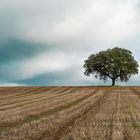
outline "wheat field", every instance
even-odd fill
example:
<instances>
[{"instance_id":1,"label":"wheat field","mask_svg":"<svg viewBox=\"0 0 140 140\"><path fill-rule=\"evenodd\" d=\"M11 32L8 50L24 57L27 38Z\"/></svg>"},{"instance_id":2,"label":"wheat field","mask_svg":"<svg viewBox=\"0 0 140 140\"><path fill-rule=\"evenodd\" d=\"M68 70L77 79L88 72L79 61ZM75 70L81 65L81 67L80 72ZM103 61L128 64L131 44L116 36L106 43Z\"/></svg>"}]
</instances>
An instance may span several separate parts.
<instances>
[{"instance_id":1,"label":"wheat field","mask_svg":"<svg viewBox=\"0 0 140 140\"><path fill-rule=\"evenodd\" d=\"M0 90L0 140L140 140L140 87L1 87Z\"/></svg>"}]
</instances>

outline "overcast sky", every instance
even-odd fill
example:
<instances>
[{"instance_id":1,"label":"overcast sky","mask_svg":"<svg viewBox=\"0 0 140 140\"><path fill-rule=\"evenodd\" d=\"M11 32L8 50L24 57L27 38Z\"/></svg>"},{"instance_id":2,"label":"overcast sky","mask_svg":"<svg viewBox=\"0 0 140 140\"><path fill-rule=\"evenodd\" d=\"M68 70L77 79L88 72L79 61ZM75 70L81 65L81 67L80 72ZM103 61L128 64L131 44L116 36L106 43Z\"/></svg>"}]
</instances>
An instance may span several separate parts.
<instances>
[{"instance_id":1,"label":"overcast sky","mask_svg":"<svg viewBox=\"0 0 140 140\"><path fill-rule=\"evenodd\" d=\"M131 50L136 60L140 63L140 1L138 0L65 0L11 0L13 1L5 0L0 0L0 85L100 85L104 84L103 82L94 78L93 76L87 78L83 73L84 71L83 67L84 61L89 55L108 48L119 47L125 48ZM126 85L140 85L140 74L132 77ZM110 81L106 84L111 84Z\"/></svg>"}]
</instances>

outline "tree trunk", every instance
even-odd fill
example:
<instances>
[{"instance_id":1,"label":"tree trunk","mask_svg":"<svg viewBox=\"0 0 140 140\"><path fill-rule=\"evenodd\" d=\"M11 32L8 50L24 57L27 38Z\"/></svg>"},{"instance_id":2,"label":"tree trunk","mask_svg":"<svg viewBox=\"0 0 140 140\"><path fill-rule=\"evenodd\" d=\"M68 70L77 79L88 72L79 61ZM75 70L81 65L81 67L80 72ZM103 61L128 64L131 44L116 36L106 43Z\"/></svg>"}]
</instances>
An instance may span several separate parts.
<instances>
[{"instance_id":1,"label":"tree trunk","mask_svg":"<svg viewBox=\"0 0 140 140\"><path fill-rule=\"evenodd\" d=\"M113 78L112 81L112 86L116 85L115 84L115 78Z\"/></svg>"}]
</instances>

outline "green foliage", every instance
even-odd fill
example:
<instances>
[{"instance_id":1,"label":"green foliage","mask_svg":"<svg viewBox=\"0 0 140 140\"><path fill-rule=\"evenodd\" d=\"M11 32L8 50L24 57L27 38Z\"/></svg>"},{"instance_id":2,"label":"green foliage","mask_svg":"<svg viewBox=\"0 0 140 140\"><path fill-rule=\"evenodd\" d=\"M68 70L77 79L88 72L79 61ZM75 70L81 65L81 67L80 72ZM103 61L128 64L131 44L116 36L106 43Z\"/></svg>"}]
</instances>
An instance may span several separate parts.
<instances>
[{"instance_id":1,"label":"green foliage","mask_svg":"<svg viewBox=\"0 0 140 140\"><path fill-rule=\"evenodd\" d=\"M122 82L127 82L131 76L131 75L139 73L138 72L138 63L135 61L133 55L132 57L132 52L128 50L116 47L115 48L106 50L107 51L102 51L96 54L93 54L89 56L87 60L85 60L84 66L85 70L84 74L88 76L91 74L95 75L96 78L98 78L98 77L102 80L106 81L108 78L112 79L112 85L115 85L115 81L118 80L119 80Z\"/></svg>"}]
</instances>

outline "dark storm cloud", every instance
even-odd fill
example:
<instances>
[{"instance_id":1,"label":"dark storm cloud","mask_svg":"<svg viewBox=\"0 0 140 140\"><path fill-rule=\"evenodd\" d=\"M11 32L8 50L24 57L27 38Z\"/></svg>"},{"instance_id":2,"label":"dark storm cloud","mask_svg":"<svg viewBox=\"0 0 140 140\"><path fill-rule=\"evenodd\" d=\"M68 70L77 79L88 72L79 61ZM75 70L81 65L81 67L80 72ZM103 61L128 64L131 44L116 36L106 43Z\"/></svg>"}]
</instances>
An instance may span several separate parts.
<instances>
[{"instance_id":1,"label":"dark storm cloud","mask_svg":"<svg viewBox=\"0 0 140 140\"><path fill-rule=\"evenodd\" d=\"M33 56L38 54L39 53L43 52L45 49L47 52L47 47L41 46L40 44L36 44L24 41L14 40L8 40L6 41L1 41L0 44L0 63L4 63L12 61L16 61L17 60L19 61L21 59L33 57Z\"/></svg>"}]
</instances>

